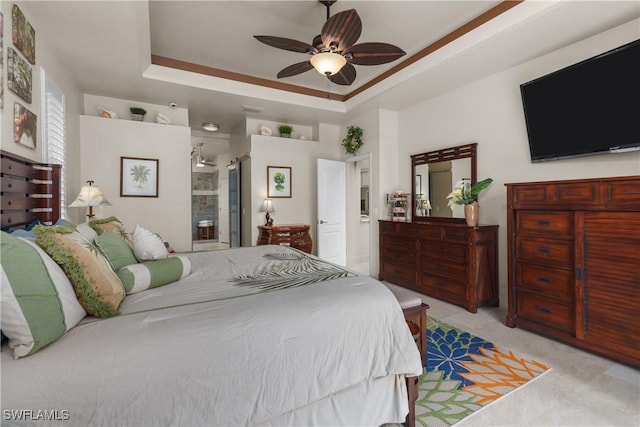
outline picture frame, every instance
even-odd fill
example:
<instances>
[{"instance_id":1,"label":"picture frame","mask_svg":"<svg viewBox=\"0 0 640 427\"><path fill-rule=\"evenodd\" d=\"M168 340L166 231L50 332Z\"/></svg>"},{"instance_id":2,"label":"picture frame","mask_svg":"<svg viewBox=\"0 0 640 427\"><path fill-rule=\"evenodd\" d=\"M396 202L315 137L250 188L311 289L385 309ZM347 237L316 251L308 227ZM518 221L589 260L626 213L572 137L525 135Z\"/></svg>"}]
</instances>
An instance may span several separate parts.
<instances>
[{"instance_id":1,"label":"picture frame","mask_svg":"<svg viewBox=\"0 0 640 427\"><path fill-rule=\"evenodd\" d=\"M9 47L7 50L8 65L7 84L8 88L12 91L27 103L31 104L32 100L32 83L33 73L32 68L13 48Z\"/></svg>"},{"instance_id":2,"label":"picture frame","mask_svg":"<svg viewBox=\"0 0 640 427\"><path fill-rule=\"evenodd\" d=\"M12 10L12 37L14 46L18 49L31 64L35 65L35 31L18 6L14 3Z\"/></svg>"},{"instance_id":3,"label":"picture frame","mask_svg":"<svg viewBox=\"0 0 640 427\"><path fill-rule=\"evenodd\" d=\"M158 197L159 169L159 160L155 159L131 157L120 157L120 197Z\"/></svg>"},{"instance_id":4,"label":"picture frame","mask_svg":"<svg viewBox=\"0 0 640 427\"><path fill-rule=\"evenodd\" d=\"M37 116L32 112L18 102L15 102L14 107L14 142L16 143L35 150L37 138Z\"/></svg>"},{"instance_id":5,"label":"picture frame","mask_svg":"<svg viewBox=\"0 0 640 427\"><path fill-rule=\"evenodd\" d=\"M267 166L267 198L292 198L292 168L285 166Z\"/></svg>"}]
</instances>

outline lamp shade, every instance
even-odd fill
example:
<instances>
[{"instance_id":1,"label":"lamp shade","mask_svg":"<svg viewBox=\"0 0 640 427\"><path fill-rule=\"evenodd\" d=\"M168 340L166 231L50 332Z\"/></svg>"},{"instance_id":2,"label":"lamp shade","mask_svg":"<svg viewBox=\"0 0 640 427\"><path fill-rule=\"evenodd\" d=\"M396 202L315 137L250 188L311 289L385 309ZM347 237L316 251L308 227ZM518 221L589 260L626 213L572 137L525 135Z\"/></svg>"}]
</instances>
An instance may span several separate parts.
<instances>
[{"instance_id":1,"label":"lamp shade","mask_svg":"<svg viewBox=\"0 0 640 427\"><path fill-rule=\"evenodd\" d=\"M88 181L89 185L83 186L79 194L75 200L68 207L79 207L102 206L111 206L110 202L104 198L102 191L96 186L92 185L93 181Z\"/></svg>"},{"instance_id":2,"label":"lamp shade","mask_svg":"<svg viewBox=\"0 0 640 427\"><path fill-rule=\"evenodd\" d=\"M330 52L325 52L323 53L319 53L314 55L310 58L310 62L315 69L321 74L329 76L335 74L340 71L347 61L342 55Z\"/></svg>"},{"instance_id":3,"label":"lamp shade","mask_svg":"<svg viewBox=\"0 0 640 427\"><path fill-rule=\"evenodd\" d=\"M261 207L260 212L264 212L271 213L275 212L272 201L271 199L265 199Z\"/></svg>"}]
</instances>

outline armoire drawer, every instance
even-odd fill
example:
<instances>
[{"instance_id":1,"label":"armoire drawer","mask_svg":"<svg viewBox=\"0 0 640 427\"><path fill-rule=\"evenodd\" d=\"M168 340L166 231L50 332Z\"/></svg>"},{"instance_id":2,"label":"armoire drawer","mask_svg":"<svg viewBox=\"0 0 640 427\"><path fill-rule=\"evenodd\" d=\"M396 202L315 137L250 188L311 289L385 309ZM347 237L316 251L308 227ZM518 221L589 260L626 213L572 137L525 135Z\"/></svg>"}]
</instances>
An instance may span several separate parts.
<instances>
[{"instance_id":1,"label":"armoire drawer","mask_svg":"<svg viewBox=\"0 0 640 427\"><path fill-rule=\"evenodd\" d=\"M574 184L564 184L556 187L556 201L564 203L568 202L571 203L578 203L582 204L586 203L591 204L596 204L599 199L599 183L576 183Z\"/></svg>"},{"instance_id":2,"label":"armoire drawer","mask_svg":"<svg viewBox=\"0 0 640 427\"><path fill-rule=\"evenodd\" d=\"M575 334L575 312L574 305L569 303L554 300L544 296L522 291L517 291L517 307L518 317L550 327L557 330L560 330Z\"/></svg>"},{"instance_id":3,"label":"armoire drawer","mask_svg":"<svg viewBox=\"0 0 640 427\"><path fill-rule=\"evenodd\" d=\"M518 211L516 215L516 233L521 234L543 234L546 236L554 236L572 238L574 227L573 220L573 212L539 211Z\"/></svg>"},{"instance_id":4,"label":"armoire drawer","mask_svg":"<svg viewBox=\"0 0 640 427\"><path fill-rule=\"evenodd\" d=\"M622 181L614 183L609 183L603 184L604 190L605 203L608 205L632 205L640 207L640 182L637 180L632 180L628 181Z\"/></svg>"},{"instance_id":5,"label":"armoire drawer","mask_svg":"<svg viewBox=\"0 0 640 427\"><path fill-rule=\"evenodd\" d=\"M516 284L517 288L533 291L572 303L575 301L574 274L573 270L557 269L524 263L518 263L516 269L517 273Z\"/></svg>"},{"instance_id":6,"label":"armoire drawer","mask_svg":"<svg viewBox=\"0 0 640 427\"><path fill-rule=\"evenodd\" d=\"M534 262L562 267L569 269L573 269L574 261L574 242L556 239L550 239L516 236L516 246L517 256L519 260Z\"/></svg>"}]
</instances>

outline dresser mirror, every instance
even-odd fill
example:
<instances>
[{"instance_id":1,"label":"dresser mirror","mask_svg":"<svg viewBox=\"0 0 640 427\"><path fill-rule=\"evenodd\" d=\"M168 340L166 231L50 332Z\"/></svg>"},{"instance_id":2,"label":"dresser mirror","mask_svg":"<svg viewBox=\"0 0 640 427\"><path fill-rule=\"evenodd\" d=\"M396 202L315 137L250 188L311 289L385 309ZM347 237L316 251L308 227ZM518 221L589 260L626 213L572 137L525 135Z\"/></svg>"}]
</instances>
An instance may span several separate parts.
<instances>
[{"instance_id":1,"label":"dresser mirror","mask_svg":"<svg viewBox=\"0 0 640 427\"><path fill-rule=\"evenodd\" d=\"M428 220L463 221L464 217L464 211L463 206L457 206L449 207L447 197L452 191L457 182L464 179L471 180L472 185L476 183L476 153L477 143L473 143L429 152L411 155L412 173L412 185L413 215L414 221Z\"/></svg>"}]
</instances>

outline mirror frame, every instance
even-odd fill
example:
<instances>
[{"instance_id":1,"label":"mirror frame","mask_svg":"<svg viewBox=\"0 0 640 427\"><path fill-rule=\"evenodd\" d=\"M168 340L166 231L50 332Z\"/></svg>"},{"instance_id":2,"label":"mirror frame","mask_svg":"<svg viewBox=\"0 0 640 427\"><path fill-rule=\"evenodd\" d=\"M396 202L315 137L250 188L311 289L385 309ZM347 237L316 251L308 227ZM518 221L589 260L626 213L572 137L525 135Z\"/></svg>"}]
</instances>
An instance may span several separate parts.
<instances>
[{"instance_id":1,"label":"mirror frame","mask_svg":"<svg viewBox=\"0 0 640 427\"><path fill-rule=\"evenodd\" d=\"M416 174L416 166L431 163L469 158L471 162L471 185L475 184L477 180L477 143L471 143L469 144L446 148L439 150L412 155L410 156L411 160L411 173L412 205L412 217L415 222L426 221L431 221L456 222L465 223L464 218L435 217L429 216L416 216L416 193L415 195L416 184L415 180Z\"/></svg>"}]
</instances>

